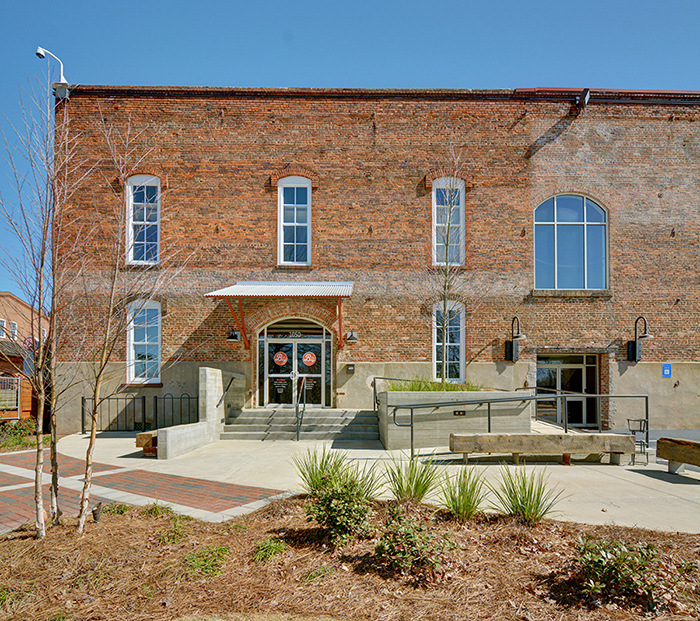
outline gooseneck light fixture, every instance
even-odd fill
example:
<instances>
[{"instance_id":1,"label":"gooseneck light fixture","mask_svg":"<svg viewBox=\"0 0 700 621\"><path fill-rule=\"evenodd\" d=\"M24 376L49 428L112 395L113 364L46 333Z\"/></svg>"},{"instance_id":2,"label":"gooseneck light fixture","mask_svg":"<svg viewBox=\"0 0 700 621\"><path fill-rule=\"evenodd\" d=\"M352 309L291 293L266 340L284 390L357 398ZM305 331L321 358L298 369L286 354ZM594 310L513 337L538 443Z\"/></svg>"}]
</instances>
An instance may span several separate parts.
<instances>
[{"instance_id":1,"label":"gooseneck light fixture","mask_svg":"<svg viewBox=\"0 0 700 621\"><path fill-rule=\"evenodd\" d=\"M527 338L521 331L521 329L519 317L515 316L512 321L511 328L511 340L505 342L505 360L513 362L517 362L519 358L519 341Z\"/></svg>"},{"instance_id":2,"label":"gooseneck light fixture","mask_svg":"<svg viewBox=\"0 0 700 621\"><path fill-rule=\"evenodd\" d=\"M39 46L36 50L35 54L40 59L44 59L48 55L55 59L59 63L60 71L60 75L59 80L54 91L54 95L58 98L63 100L69 98L70 92L68 88L69 84L64 75L63 70L63 63L58 57L48 50Z\"/></svg>"},{"instance_id":3,"label":"gooseneck light fixture","mask_svg":"<svg viewBox=\"0 0 700 621\"><path fill-rule=\"evenodd\" d=\"M634 340L627 343L628 356L628 361L635 362L640 362L642 355L642 348L641 339L650 339L655 338L648 331L648 324L647 320L644 316L640 316L635 320L634 327ZM641 319L643 323L643 330L642 334L638 334L638 325Z\"/></svg>"}]
</instances>

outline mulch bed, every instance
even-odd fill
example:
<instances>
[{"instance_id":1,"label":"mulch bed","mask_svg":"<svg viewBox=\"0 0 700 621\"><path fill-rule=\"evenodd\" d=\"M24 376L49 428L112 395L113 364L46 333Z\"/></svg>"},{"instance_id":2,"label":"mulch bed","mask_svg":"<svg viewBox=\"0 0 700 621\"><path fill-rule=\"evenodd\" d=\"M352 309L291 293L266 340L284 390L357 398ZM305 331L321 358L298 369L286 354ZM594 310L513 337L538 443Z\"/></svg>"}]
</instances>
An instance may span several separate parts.
<instances>
[{"instance_id":1,"label":"mulch bed","mask_svg":"<svg viewBox=\"0 0 700 621\"><path fill-rule=\"evenodd\" d=\"M557 619L697 619L700 615L700 536L607 526L594 526L546 520L532 528L507 518L482 518L461 526L428 507L412 508L413 513L430 520L437 532L444 533L458 546L446 555L443 574L428 582L393 573L372 555L379 536L357 541L335 551L322 532L306 520L303 498L298 497L271 504L257 512L225 524L209 524L192 520L179 523L185 536L172 542L173 516L150 517L135 508L122 515L103 514L99 523L89 523L82 539L75 536L75 519L50 529L44 541L36 541L30 528L17 530L0 540L0 619L145 620L176 619L187 616L241 612L282 612L308 616L327 615L337 619L413 620L514 619L529 621ZM663 610L653 613L607 605L591 609L576 602L561 584L570 570L577 539L582 534L631 542L652 542L666 559L694 562L699 567ZM207 577L185 570L185 555L202 550L207 546L227 546L231 550L218 575ZM290 548L265 564L258 564L251 558L256 543L268 536L283 538ZM380 528L387 513L386 502L377 504L373 525Z\"/></svg>"}]
</instances>

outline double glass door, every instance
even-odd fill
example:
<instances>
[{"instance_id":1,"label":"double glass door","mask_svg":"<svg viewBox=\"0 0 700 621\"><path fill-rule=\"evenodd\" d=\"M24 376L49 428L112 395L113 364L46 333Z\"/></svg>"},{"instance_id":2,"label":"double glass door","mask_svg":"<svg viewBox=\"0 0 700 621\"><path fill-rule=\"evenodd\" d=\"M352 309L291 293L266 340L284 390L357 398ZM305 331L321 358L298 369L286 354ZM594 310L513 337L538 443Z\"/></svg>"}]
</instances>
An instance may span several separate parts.
<instances>
[{"instance_id":1,"label":"double glass door","mask_svg":"<svg viewBox=\"0 0 700 621\"><path fill-rule=\"evenodd\" d=\"M567 396L565 413L563 399L537 401L538 417L562 425L566 414L569 427L596 427L598 422L597 400L593 397L586 397L585 394L596 394L598 389L597 355L552 355L550 356L538 356L537 367L537 381L538 395L555 395L559 392L580 394Z\"/></svg>"},{"instance_id":2,"label":"double glass door","mask_svg":"<svg viewBox=\"0 0 700 621\"><path fill-rule=\"evenodd\" d=\"M325 361L324 342L296 339L288 339L284 340L268 339L266 360L267 374L267 404L280 405L292 405L305 400L301 390L305 392L306 404L311 405L323 405L324 382L323 371ZM302 387L301 378L306 378Z\"/></svg>"}]
</instances>

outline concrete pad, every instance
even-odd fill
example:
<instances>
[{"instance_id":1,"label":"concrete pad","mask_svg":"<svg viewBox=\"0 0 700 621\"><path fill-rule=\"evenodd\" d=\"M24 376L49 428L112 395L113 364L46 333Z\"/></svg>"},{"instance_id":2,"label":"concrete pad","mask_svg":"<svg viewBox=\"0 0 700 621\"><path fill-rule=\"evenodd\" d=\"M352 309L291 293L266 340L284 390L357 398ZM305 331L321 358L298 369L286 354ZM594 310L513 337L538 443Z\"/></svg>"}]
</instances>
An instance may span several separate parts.
<instances>
[{"instance_id":1,"label":"concrete pad","mask_svg":"<svg viewBox=\"0 0 700 621\"><path fill-rule=\"evenodd\" d=\"M650 455L650 465L575 464L568 466L558 464L514 466L546 471L551 485L564 491L555 519L596 524L614 524L670 531L700 533L700 473L687 471L682 475L668 475L664 465L654 463L654 456ZM134 433L98 437L94 461L112 465L223 482L297 492L301 491L300 482L292 462L292 456L333 444L329 441L305 442L283 441L258 442L254 441L220 441L170 460L157 460L137 456ZM361 463L378 463L382 469L393 459L407 458L406 451L386 451L375 445L371 448L343 448L350 458ZM422 451L421 458L432 457L446 474L454 474L461 468L459 455L453 455L445 448L434 451ZM79 459L85 456L88 437L77 434L61 438L58 452ZM483 473L487 481L496 484L500 478L500 466L496 464L474 466ZM438 502L435 494L429 501Z\"/></svg>"}]
</instances>

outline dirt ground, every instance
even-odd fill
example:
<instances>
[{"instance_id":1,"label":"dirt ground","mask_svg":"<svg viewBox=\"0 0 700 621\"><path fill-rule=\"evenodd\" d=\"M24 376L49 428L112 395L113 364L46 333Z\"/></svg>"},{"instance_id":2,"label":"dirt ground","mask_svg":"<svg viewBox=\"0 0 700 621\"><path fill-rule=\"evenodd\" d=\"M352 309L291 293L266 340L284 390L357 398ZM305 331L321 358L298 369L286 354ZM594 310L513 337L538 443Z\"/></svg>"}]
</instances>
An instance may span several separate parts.
<instances>
[{"instance_id":1,"label":"dirt ground","mask_svg":"<svg viewBox=\"0 0 700 621\"><path fill-rule=\"evenodd\" d=\"M0 539L0 619L63 620L182 620L289 621L303 619L444 620L473 619L561 620L618 619L696 619L700 617L700 535L673 534L611 526L592 526L548 520L529 528L509 518L483 518L460 525L430 507L414 508L413 513L457 545L445 555L443 572L429 582L397 574L378 561L374 554L379 532L335 551L322 532L306 519L303 497L277 502L233 522L210 524L167 515L152 517L135 508L118 515L103 513L99 523L89 523L83 538L76 538L74 519L50 529L44 541L36 541L31 528L18 529ZM622 609L615 604L589 608L576 601L567 583L580 534L655 544L667 565L683 560L697 564L698 568L658 612ZM229 547L218 575L206 576L189 566L186 559L210 546ZM264 564L253 561L254 544L269 536L283 539L288 549ZM376 504L372 525L379 530L387 514L386 503Z\"/></svg>"}]
</instances>

